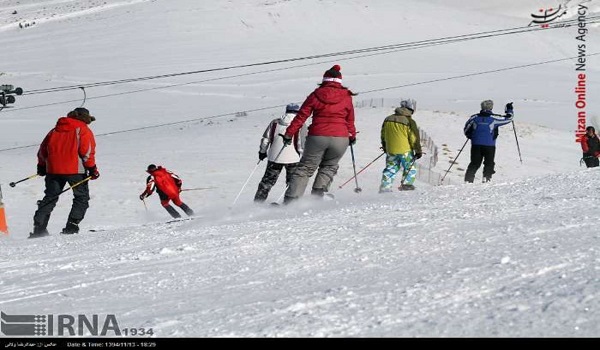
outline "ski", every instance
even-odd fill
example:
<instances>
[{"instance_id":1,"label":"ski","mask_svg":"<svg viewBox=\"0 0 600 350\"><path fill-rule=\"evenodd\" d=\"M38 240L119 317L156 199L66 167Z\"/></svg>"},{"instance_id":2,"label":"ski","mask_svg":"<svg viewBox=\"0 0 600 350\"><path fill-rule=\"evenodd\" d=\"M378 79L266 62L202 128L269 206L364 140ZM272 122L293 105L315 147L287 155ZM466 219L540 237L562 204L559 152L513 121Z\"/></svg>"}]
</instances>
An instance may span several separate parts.
<instances>
[{"instance_id":1,"label":"ski","mask_svg":"<svg viewBox=\"0 0 600 350\"><path fill-rule=\"evenodd\" d=\"M155 222L143 224L132 226L128 226L125 228L131 228L144 227L156 225L167 225L176 223L181 222L185 222L200 218L199 216L195 216L193 217L182 218L172 219L167 221L161 222ZM122 229L124 227L117 227L113 228L96 228L88 229L88 232L101 232L118 229Z\"/></svg>"},{"instance_id":2,"label":"ski","mask_svg":"<svg viewBox=\"0 0 600 350\"><path fill-rule=\"evenodd\" d=\"M188 217L186 218L178 218L170 220L165 222L167 224L173 223L180 222L190 221L195 219L199 217Z\"/></svg>"}]
</instances>

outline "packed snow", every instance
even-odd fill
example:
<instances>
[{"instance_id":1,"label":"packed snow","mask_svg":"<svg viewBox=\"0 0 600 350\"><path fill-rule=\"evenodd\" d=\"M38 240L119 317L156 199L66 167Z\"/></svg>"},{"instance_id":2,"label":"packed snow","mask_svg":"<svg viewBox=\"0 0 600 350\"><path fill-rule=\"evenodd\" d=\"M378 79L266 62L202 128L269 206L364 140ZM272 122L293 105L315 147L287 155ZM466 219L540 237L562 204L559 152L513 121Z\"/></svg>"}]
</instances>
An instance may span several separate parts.
<instances>
[{"instance_id":1,"label":"packed snow","mask_svg":"<svg viewBox=\"0 0 600 350\"><path fill-rule=\"evenodd\" d=\"M37 200L43 196L44 182L38 177L9 188L8 184L35 173L37 146L59 117L84 102L82 89L27 95L32 90L228 67L526 26L532 13L558 3L536 0L515 1L363 0L214 1L178 0L65 0L61 1L1 0L0 9L1 84L12 84L25 90L13 106L0 111L0 181L10 234L0 237L0 311L9 314L115 314L122 327L153 329L154 337L596 337L600 336L599 170L580 166L581 148L574 140L577 126L575 59L578 54L577 28L571 27L492 37L374 55L349 55L187 75L85 89L85 104L97 119L91 126L96 135L99 179L90 184L91 204L78 236L60 235L71 205L69 192L63 195L51 217L49 238L28 239ZM443 184L427 180L425 167L414 192L377 193L384 160L374 162L357 177L360 194L354 181L338 188L354 175L349 149L331 188L335 200L315 201L307 195L298 204L287 206L255 205L252 200L266 162L257 163L260 138L270 120L280 116L289 102L301 103L335 62L341 65L344 83L355 92L358 139L355 149L357 171L380 155L380 125L402 96L418 101L414 118L438 149L438 160L431 173L448 176ZM470 149L461 128L483 99L495 100L495 111L502 114L505 102L515 102L515 123L501 128L497 146L496 171L492 183L482 183L462 184ZM198 215L192 220L170 222L156 195L140 202L149 163L165 166L183 178L182 198ZM589 24L587 37L587 122L600 128L600 104L591 98L600 81L597 51L600 41L597 25ZM600 1L582 1L590 17L599 13ZM277 200L284 191L283 175L266 203ZM429 148L421 162L427 165L435 150ZM571 11L562 20L578 18ZM580 2L567 1L570 10Z\"/></svg>"}]
</instances>

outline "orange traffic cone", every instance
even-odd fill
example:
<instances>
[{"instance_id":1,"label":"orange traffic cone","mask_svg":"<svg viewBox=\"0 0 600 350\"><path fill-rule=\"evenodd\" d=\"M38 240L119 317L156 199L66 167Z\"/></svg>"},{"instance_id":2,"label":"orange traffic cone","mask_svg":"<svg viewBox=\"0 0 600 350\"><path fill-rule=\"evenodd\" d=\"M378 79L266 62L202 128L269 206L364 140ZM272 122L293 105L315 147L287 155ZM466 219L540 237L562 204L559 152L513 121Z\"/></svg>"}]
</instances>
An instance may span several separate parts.
<instances>
[{"instance_id":1,"label":"orange traffic cone","mask_svg":"<svg viewBox=\"0 0 600 350\"><path fill-rule=\"evenodd\" d=\"M5 212L4 207L2 201L2 192L0 187L0 232L5 233L3 234L8 234L8 228L7 226Z\"/></svg>"},{"instance_id":2,"label":"orange traffic cone","mask_svg":"<svg viewBox=\"0 0 600 350\"><path fill-rule=\"evenodd\" d=\"M3 234L8 234L8 229L6 221L5 212L4 208L2 203L0 201L0 232L5 233Z\"/></svg>"}]
</instances>

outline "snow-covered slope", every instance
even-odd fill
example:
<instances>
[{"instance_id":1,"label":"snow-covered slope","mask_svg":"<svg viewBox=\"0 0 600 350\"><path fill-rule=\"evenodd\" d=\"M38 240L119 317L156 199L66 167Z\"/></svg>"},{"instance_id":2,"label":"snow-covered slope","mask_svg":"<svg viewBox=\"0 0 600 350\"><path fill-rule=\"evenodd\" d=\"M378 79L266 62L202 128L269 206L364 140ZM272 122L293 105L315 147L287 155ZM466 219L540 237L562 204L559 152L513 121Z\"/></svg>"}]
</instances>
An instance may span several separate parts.
<instances>
[{"instance_id":1,"label":"snow-covered slope","mask_svg":"<svg viewBox=\"0 0 600 350\"><path fill-rule=\"evenodd\" d=\"M598 246L600 221L595 202L600 174L597 170L485 184L438 187L412 193L398 193L383 197L368 193L363 197L343 196L338 202L304 203L298 208L255 208L219 214L206 212L192 222L126 227L68 237L57 235L32 241L18 239L3 242L1 309L13 313L116 314L121 324L128 327L152 327L159 336L329 337L333 336L500 337L596 337L598 333Z\"/></svg>"},{"instance_id":2,"label":"snow-covered slope","mask_svg":"<svg viewBox=\"0 0 600 350\"><path fill-rule=\"evenodd\" d=\"M60 116L82 103L82 90L18 96L13 109L0 110L0 175L10 234L0 239L0 310L10 314L115 314L126 327L153 327L156 336L524 336L596 337L600 332L599 308L597 187L600 172L579 167L581 152L575 141L574 62L568 61L401 88L397 86L575 56L578 50L573 27L482 39L367 57L337 57L206 73L87 89L86 105L98 119L92 126L97 136L100 179L91 184L91 205L79 236L59 236L71 204L66 193L54 211L49 228L52 236L28 241L35 204L43 193L43 180L33 179L10 188L7 184L35 173L37 145ZM0 0L1 84L13 84L31 90L240 65L524 26L543 1L343 1L166 1L64 1ZM256 207L251 200L265 165L260 163L233 209L231 204L256 165L259 139L268 122L282 113L284 104L303 101L333 62L341 63L344 83L358 93L356 101L405 96L419 100L415 119L441 149L435 171L444 174L463 145L462 125L483 99L493 98L500 112L505 102L514 101L521 163L512 126L501 129L493 184L434 186L419 181L415 193L376 194L384 162L377 162L358 176L362 194L353 193L354 183L337 188L353 175L350 154L343 157L334 185L335 201L301 203L293 207ZM182 176L185 188L214 187L206 190L184 192L183 198L198 214L198 219L169 225L155 195L147 200L147 210L138 198L144 187L147 164L161 164ZM393 107L357 108L357 170L379 156L380 124ZM454 183L460 183L468 161L468 145L448 175ZM588 58L589 90L598 85L597 55ZM598 28L591 27L588 36L590 50L600 42ZM590 98L587 109L590 123L598 113L598 102ZM271 191L273 201L284 191L282 182ZM598 6L595 0L588 3L591 16Z\"/></svg>"}]
</instances>

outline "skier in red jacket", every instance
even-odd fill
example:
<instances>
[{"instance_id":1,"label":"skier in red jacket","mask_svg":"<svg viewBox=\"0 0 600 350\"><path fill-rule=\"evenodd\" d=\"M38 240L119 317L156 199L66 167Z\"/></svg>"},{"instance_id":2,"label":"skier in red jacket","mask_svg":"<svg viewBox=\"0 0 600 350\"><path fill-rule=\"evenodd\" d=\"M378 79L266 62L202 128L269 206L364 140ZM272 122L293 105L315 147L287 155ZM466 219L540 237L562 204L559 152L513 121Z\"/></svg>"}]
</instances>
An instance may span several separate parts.
<instances>
[{"instance_id":1,"label":"skier in red jacket","mask_svg":"<svg viewBox=\"0 0 600 350\"><path fill-rule=\"evenodd\" d=\"M600 158L600 139L596 133L594 126L588 126L586 129L586 134L582 135L579 141L581 145L583 153L583 160L588 168L597 167L600 165L599 156Z\"/></svg>"},{"instance_id":2,"label":"skier in red jacket","mask_svg":"<svg viewBox=\"0 0 600 350\"><path fill-rule=\"evenodd\" d=\"M76 186L72 188L73 196L73 201L66 225L61 234L73 234L79 232L79 224L83 219L89 206L89 189L87 179L95 180L100 176L96 166L95 157L95 141L94 134L88 126L92 122L96 120L86 108L79 107L68 113L66 117L59 118L55 126L46 136L40 146L38 153L37 174L45 177L45 197L38 204L38 208L34 215L34 228L29 238L41 237L48 235L47 226L52 212L65 185Z\"/></svg>"},{"instance_id":3,"label":"skier in red jacket","mask_svg":"<svg viewBox=\"0 0 600 350\"><path fill-rule=\"evenodd\" d=\"M173 218L179 218L182 216L168 203L171 201L178 206L189 216L195 215L194 214L193 210L180 200L180 196L182 181L177 175L160 166L151 164L147 167L147 171L150 175L147 179L147 185L145 191L138 197L142 200L151 195L155 189L159 197L162 205Z\"/></svg>"},{"instance_id":4,"label":"skier in red jacket","mask_svg":"<svg viewBox=\"0 0 600 350\"><path fill-rule=\"evenodd\" d=\"M320 86L307 97L296 116L286 130L283 136L285 145L290 145L293 137L312 114L312 119L302 157L292 177L284 198L284 203L288 203L297 199L303 195L308 184L310 177L317 171L312 187L311 194L321 198L327 192L339 167L338 163L349 145L353 145L356 140L355 117L352 99L353 93L342 85L342 76L339 65L335 65L325 72Z\"/></svg>"}]
</instances>

